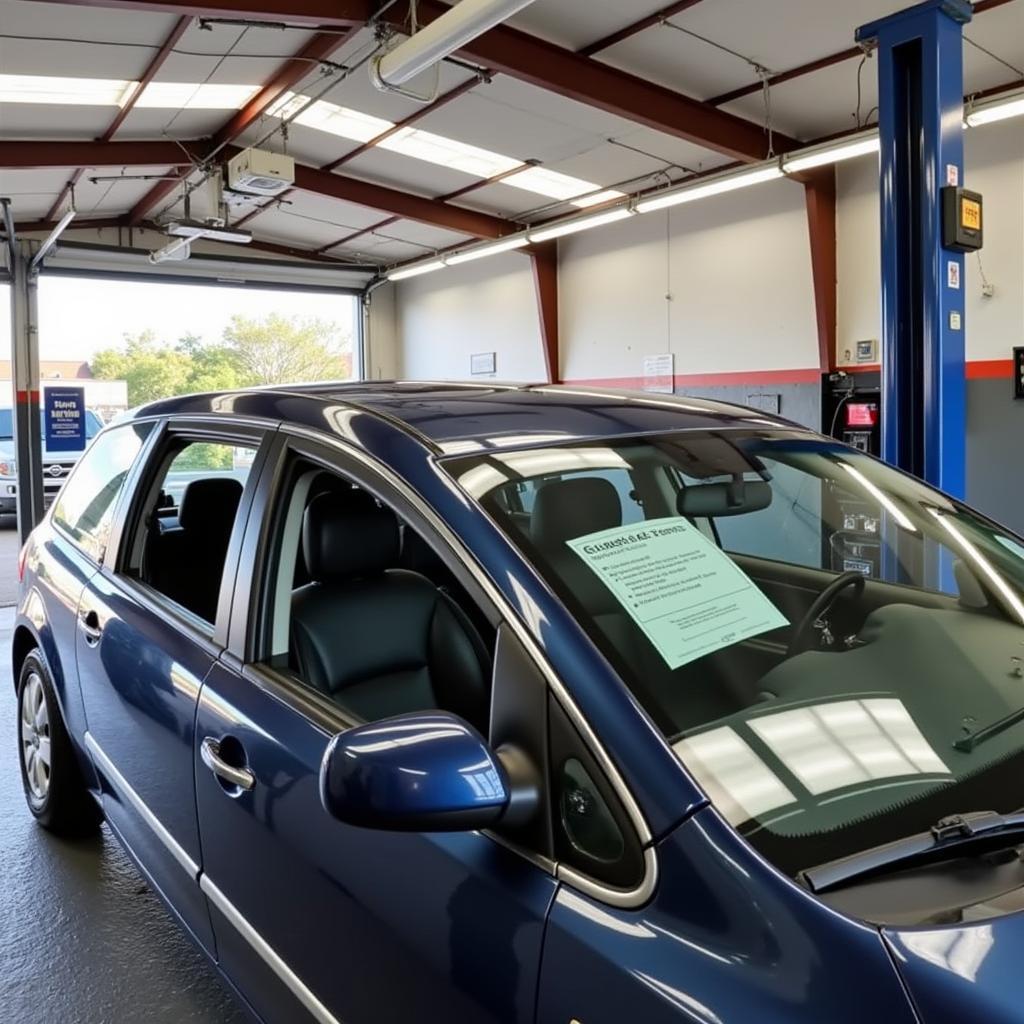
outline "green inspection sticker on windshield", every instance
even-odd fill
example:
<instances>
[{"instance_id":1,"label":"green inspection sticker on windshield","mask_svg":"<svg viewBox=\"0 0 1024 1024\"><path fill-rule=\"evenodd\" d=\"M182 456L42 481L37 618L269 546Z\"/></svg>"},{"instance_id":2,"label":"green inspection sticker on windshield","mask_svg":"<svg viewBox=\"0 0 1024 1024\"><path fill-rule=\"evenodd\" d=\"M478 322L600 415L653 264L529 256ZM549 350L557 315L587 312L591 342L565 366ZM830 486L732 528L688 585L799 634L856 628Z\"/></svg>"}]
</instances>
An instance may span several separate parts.
<instances>
[{"instance_id":1,"label":"green inspection sticker on windshield","mask_svg":"<svg viewBox=\"0 0 1024 1024\"><path fill-rule=\"evenodd\" d=\"M734 561L686 519L670 517L600 531L567 542L571 549L589 566L643 631L672 670L735 643L789 624L785 618Z\"/></svg>"}]
</instances>

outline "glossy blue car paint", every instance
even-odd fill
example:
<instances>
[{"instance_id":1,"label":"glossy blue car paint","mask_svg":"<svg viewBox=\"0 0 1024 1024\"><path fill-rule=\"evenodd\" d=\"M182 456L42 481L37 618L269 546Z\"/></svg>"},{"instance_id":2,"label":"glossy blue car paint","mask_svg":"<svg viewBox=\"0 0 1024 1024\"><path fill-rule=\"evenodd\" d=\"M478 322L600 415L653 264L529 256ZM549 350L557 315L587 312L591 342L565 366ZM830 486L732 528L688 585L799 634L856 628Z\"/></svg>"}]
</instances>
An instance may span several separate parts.
<instances>
[{"instance_id":1,"label":"glossy blue car paint","mask_svg":"<svg viewBox=\"0 0 1024 1024\"><path fill-rule=\"evenodd\" d=\"M510 786L504 769L477 731L456 716L441 712L419 712L355 727L337 735L328 747L321 769L320 792L325 809L341 822L368 827L409 831L464 831L496 825L510 802Z\"/></svg>"},{"instance_id":2,"label":"glossy blue car paint","mask_svg":"<svg viewBox=\"0 0 1024 1024\"><path fill-rule=\"evenodd\" d=\"M177 399L146 407L135 418L214 421L262 431L266 464L254 467L252 511L232 542L216 629L208 638L115 572L115 550L97 567L47 520L32 536L15 637L33 637L51 663L72 737L119 836L219 970L264 1021L376 1024L383 1021L453 1021L462 1024L602 1024L606 1022L878 1022L1019 1021L1012 965L1021 947L1021 916L934 930L949 942L944 955L905 932L886 933L837 913L767 864L713 810L660 734L566 609L499 531L438 466L447 445L529 444L766 422L761 414L708 402L543 388L356 385ZM269 667L246 663L245 626L254 609L249 591L276 473L273 452L295 431L322 438L341 466L359 465L365 487L406 494L428 508L511 609L635 800L657 866L642 897L623 907L613 891L587 891L560 878L546 859L488 832L393 832L352 826L327 813L320 797L321 766L332 739L355 724L335 705ZM199 748L205 737L253 781L251 790L227 783L204 765ZM960 943L988 948L971 978L953 950ZM101 617L102 640L91 648L77 623L83 609Z\"/></svg>"}]
</instances>

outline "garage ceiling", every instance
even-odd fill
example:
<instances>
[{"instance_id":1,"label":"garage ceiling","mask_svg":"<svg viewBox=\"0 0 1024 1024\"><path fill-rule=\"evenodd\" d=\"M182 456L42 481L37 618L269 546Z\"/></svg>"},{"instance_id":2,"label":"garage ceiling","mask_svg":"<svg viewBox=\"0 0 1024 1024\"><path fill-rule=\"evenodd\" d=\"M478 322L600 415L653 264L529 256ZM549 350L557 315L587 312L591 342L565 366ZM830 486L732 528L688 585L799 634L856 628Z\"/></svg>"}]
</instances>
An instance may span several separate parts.
<instances>
[{"instance_id":1,"label":"garage ceiling","mask_svg":"<svg viewBox=\"0 0 1024 1024\"><path fill-rule=\"evenodd\" d=\"M663 180L767 155L767 109L778 150L873 122L877 91L875 65L850 52L856 25L907 6L901 0L815 0L654 2L637 0L595 5L592 0L537 0L496 35L407 86L424 100L375 90L364 65L377 44L374 29L359 26L378 6L365 0L326 4L319 0L221 2L216 13L319 24L329 15L334 24L317 29L199 20L197 4L160 0L77 0L65 3L0 0L0 152L16 154L0 168L0 195L11 196L19 225L40 227L63 211L71 181L80 220L115 226L159 222L181 212L182 178L217 144L216 157L253 143L288 151L300 164L329 169L330 180L313 176L279 201L253 200L235 213L260 242L307 252L321 260L389 265L583 206L600 189L632 191ZM968 93L1020 83L1024 73L1024 0L983 0L965 34L965 72ZM145 167L111 164L108 140L182 142L180 163ZM24 147L3 148L8 141L78 140L81 166L33 166ZM321 100L283 132L273 104L295 96ZM381 21L409 28L407 4L389 6ZM419 0L421 18L444 10L437 0ZM522 164L534 168L513 184L492 178L522 171ZM611 43L586 58L573 55L608 37ZM767 105L762 79L778 78ZM380 141L380 133L394 124L407 127ZM813 62L824 65L808 73L786 74ZM607 67L630 75L607 83ZM172 176L170 181L139 180L139 175ZM485 56L508 72L491 74ZM538 40L562 49L532 49ZM366 182L388 189L366 192Z\"/></svg>"}]
</instances>

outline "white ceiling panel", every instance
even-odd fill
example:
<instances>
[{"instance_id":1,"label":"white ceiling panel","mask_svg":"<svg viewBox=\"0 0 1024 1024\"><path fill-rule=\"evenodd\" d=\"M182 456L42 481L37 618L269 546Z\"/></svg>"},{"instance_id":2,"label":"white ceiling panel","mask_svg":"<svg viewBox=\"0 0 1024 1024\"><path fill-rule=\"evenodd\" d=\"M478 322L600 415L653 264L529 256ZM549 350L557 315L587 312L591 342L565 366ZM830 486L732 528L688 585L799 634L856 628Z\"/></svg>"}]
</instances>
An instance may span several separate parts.
<instances>
[{"instance_id":1,"label":"white ceiling panel","mask_svg":"<svg viewBox=\"0 0 1024 1024\"><path fill-rule=\"evenodd\" d=\"M35 40L0 38L0 69L5 74L34 75L55 75L76 78L94 78L131 80L140 76L153 58L157 46L87 44L74 41ZM0 32L6 36L10 30L4 21L5 7L0 4Z\"/></svg>"},{"instance_id":2,"label":"white ceiling panel","mask_svg":"<svg viewBox=\"0 0 1024 1024\"><path fill-rule=\"evenodd\" d=\"M14 104L0 103L0 136L10 139L94 139L106 129L114 115L115 109L111 107L73 106L56 106L37 104Z\"/></svg>"},{"instance_id":3,"label":"white ceiling panel","mask_svg":"<svg viewBox=\"0 0 1024 1024\"><path fill-rule=\"evenodd\" d=\"M595 3L591 0L537 0L510 21L511 25L573 50L578 50L664 7L667 0L621 0L617 3Z\"/></svg>"},{"instance_id":4,"label":"white ceiling panel","mask_svg":"<svg viewBox=\"0 0 1024 1024\"><path fill-rule=\"evenodd\" d=\"M133 10L129 8L109 9L100 7L39 3L26 0L0 0L0 22L3 34L69 38L79 40L113 40L144 43L159 42L165 38L177 20L175 16Z\"/></svg>"},{"instance_id":5,"label":"white ceiling panel","mask_svg":"<svg viewBox=\"0 0 1024 1024\"><path fill-rule=\"evenodd\" d=\"M11 199L15 220L19 221L40 219L46 215L57 194L68 178L68 171L61 169L33 170L8 170L0 169L0 194Z\"/></svg>"},{"instance_id":6,"label":"white ceiling panel","mask_svg":"<svg viewBox=\"0 0 1024 1024\"><path fill-rule=\"evenodd\" d=\"M337 224L305 216L288 207L282 207L262 214L249 225L255 237L283 242L307 249L317 249L337 240L346 234L347 229Z\"/></svg>"},{"instance_id":7,"label":"white ceiling panel","mask_svg":"<svg viewBox=\"0 0 1024 1024\"><path fill-rule=\"evenodd\" d=\"M380 230L387 236L435 250L442 249L470 241L472 236L431 226L410 220L401 220Z\"/></svg>"},{"instance_id":8,"label":"white ceiling panel","mask_svg":"<svg viewBox=\"0 0 1024 1024\"><path fill-rule=\"evenodd\" d=\"M1024 4L1017 0L977 16L964 30L964 36L991 52L986 54L973 45L965 44L964 56L965 68L965 92L970 92L1002 85L1024 77Z\"/></svg>"},{"instance_id":9,"label":"white ceiling panel","mask_svg":"<svg viewBox=\"0 0 1024 1024\"><path fill-rule=\"evenodd\" d=\"M772 120L776 129L797 138L808 140L856 127L858 60L844 62L772 87ZM873 61L867 61L861 72L860 122L865 123L869 113L877 104L877 67ZM751 120L761 121L764 117L763 99L760 94L752 94L723 107Z\"/></svg>"},{"instance_id":10,"label":"white ceiling panel","mask_svg":"<svg viewBox=\"0 0 1024 1024\"><path fill-rule=\"evenodd\" d=\"M380 211L369 209L363 206L304 191L296 190L289 193L281 207L312 219L333 225L337 237L349 230L358 230L378 222L382 217Z\"/></svg>"},{"instance_id":11,"label":"white ceiling panel","mask_svg":"<svg viewBox=\"0 0 1024 1024\"><path fill-rule=\"evenodd\" d=\"M371 150L340 168L339 173L410 191L419 195L435 197L449 193L480 180L467 174L423 161L380 150Z\"/></svg>"},{"instance_id":12,"label":"white ceiling panel","mask_svg":"<svg viewBox=\"0 0 1024 1024\"><path fill-rule=\"evenodd\" d=\"M179 111L149 108L134 108L117 131L115 138L120 141L135 139L157 139L163 136L184 140L204 138L212 134L228 121L235 111L227 110L187 110Z\"/></svg>"},{"instance_id":13,"label":"white ceiling panel","mask_svg":"<svg viewBox=\"0 0 1024 1024\"><path fill-rule=\"evenodd\" d=\"M92 217L115 216L128 210L153 187L155 181L121 180L90 182L90 174L108 177L121 173L120 169L103 168L86 172L75 187L75 201L80 217ZM124 169L124 176L160 173L161 169L130 167Z\"/></svg>"}]
</instances>

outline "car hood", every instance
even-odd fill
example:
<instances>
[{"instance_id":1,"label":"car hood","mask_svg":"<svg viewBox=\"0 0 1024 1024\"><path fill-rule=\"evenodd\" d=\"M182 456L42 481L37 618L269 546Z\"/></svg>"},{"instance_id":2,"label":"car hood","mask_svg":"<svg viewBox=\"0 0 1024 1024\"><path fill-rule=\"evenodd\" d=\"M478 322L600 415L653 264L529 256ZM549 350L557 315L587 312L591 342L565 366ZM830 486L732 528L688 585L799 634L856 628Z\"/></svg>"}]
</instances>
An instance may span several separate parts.
<instances>
[{"instance_id":1,"label":"car hood","mask_svg":"<svg viewBox=\"0 0 1024 1024\"><path fill-rule=\"evenodd\" d=\"M1022 954L1024 950L1024 913L1015 913L987 921L932 929L884 929L883 934L893 954L893 959L919 1014L922 1024L962 1024L966 1021L983 1021L987 1024L1021 1024L1024 1018L1021 999L1022 987Z\"/></svg>"}]
</instances>

